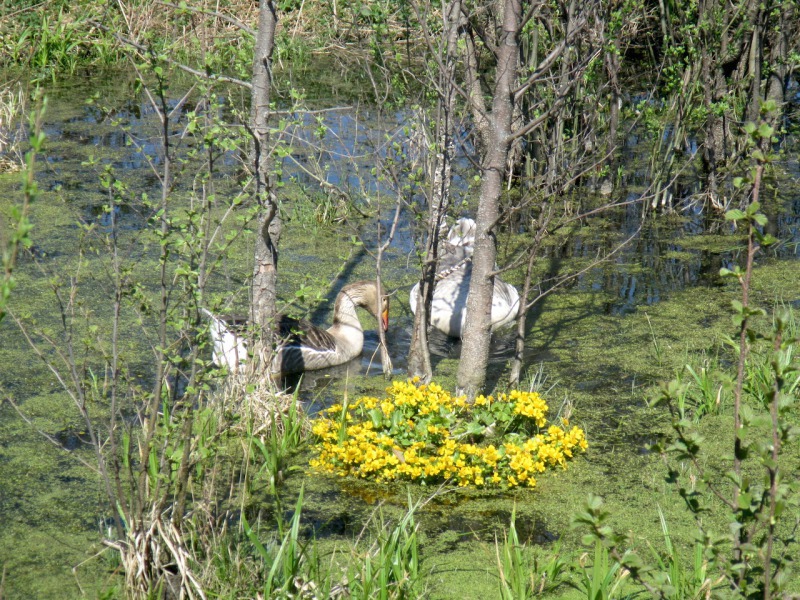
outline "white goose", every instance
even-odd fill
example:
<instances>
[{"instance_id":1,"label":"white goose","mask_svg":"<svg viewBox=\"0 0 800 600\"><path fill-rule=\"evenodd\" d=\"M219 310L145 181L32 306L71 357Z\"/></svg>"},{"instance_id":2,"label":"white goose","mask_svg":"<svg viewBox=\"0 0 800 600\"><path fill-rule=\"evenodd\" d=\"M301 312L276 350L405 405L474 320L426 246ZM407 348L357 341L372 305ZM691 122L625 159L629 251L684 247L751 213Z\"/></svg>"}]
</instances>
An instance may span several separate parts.
<instances>
[{"instance_id":1,"label":"white goose","mask_svg":"<svg viewBox=\"0 0 800 600\"><path fill-rule=\"evenodd\" d=\"M452 337L462 337L466 317L466 302L471 280L472 266L471 258L473 253L476 227L475 221L468 218L461 218L450 230L440 262L435 284L431 306L430 322L433 327ZM492 332L513 321L519 311L520 301L519 293L514 287L495 276L491 312ZM410 291L410 305L412 312L416 312L418 283Z\"/></svg>"},{"instance_id":2,"label":"white goose","mask_svg":"<svg viewBox=\"0 0 800 600\"><path fill-rule=\"evenodd\" d=\"M325 330L305 320L296 320L284 315L280 317L279 329L281 342L274 353L270 369L272 375L286 375L321 369L345 363L359 355L363 350L364 333L356 311L357 306L363 307L379 320L384 331L388 330L389 298L381 289L380 294L374 281L360 281L345 286L337 296L334 308L333 326ZM247 349L243 337L236 332L236 323L229 323L204 309L204 313L211 319L210 332L213 344L212 359L219 366L227 366L231 372L236 372L241 364L247 360ZM378 300L382 306L378 315Z\"/></svg>"}]
</instances>

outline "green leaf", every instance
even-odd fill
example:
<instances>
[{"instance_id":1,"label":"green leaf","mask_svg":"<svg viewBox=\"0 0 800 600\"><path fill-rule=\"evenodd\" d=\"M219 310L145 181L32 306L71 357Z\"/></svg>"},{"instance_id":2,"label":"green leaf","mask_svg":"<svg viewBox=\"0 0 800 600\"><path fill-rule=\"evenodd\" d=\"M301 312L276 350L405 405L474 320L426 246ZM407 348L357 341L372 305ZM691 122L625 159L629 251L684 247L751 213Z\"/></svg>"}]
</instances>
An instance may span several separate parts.
<instances>
[{"instance_id":1,"label":"green leaf","mask_svg":"<svg viewBox=\"0 0 800 600\"><path fill-rule=\"evenodd\" d=\"M764 102L761 106L761 110L762 114L769 114L777 110L777 104L775 100L770 99Z\"/></svg>"},{"instance_id":2,"label":"green leaf","mask_svg":"<svg viewBox=\"0 0 800 600\"><path fill-rule=\"evenodd\" d=\"M764 246L770 246L776 244L779 240L775 237L770 234L763 235L757 234L758 239L760 244Z\"/></svg>"},{"instance_id":3,"label":"green leaf","mask_svg":"<svg viewBox=\"0 0 800 600\"><path fill-rule=\"evenodd\" d=\"M630 569L636 569L638 570L643 568L644 564L641 558L635 553L632 552L623 557L622 564L626 567Z\"/></svg>"},{"instance_id":4,"label":"green leaf","mask_svg":"<svg viewBox=\"0 0 800 600\"><path fill-rule=\"evenodd\" d=\"M762 123L758 128L758 135L763 139L770 139L774 133L775 129L766 123Z\"/></svg>"},{"instance_id":5,"label":"green leaf","mask_svg":"<svg viewBox=\"0 0 800 600\"><path fill-rule=\"evenodd\" d=\"M749 493L739 493L737 500L738 507L742 510L747 510L751 506L752 500L752 495Z\"/></svg>"}]
</instances>

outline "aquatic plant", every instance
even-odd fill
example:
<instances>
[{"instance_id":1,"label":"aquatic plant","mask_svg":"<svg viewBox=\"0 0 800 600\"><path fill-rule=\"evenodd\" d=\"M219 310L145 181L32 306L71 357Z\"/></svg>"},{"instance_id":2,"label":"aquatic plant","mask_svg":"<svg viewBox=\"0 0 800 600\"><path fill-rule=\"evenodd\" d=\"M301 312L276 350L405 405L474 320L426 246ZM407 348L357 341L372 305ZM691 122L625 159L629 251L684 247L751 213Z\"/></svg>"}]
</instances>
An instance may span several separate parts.
<instances>
[{"instance_id":1,"label":"aquatic plant","mask_svg":"<svg viewBox=\"0 0 800 600\"><path fill-rule=\"evenodd\" d=\"M659 505L658 510L663 537L664 550L659 551L648 541L653 560L658 568L655 577L659 582L666 598L702 598L710 595L711 590L719 587L723 580L719 578L714 582L708 575L708 561L705 556L704 547L700 541L695 540L690 557L682 556L679 547L673 541L665 515Z\"/></svg>"},{"instance_id":2,"label":"aquatic plant","mask_svg":"<svg viewBox=\"0 0 800 600\"><path fill-rule=\"evenodd\" d=\"M21 143L23 135L22 123L27 113L26 97L20 84L0 85L0 173L18 171L26 164L23 156Z\"/></svg>"},{"instance_id":3,"label":"aquatic plant","mask_svg":"<svg viewBox=\"0 0 800 600\"><path fill-rule=\"evenodd\" d=\"M621 586L630 573L623 568L621 561L614 560L607 549L598 540L595 544L594 554L591 560L588 552L583 554L578 561L578 569L579 578L576 587L586 595L587 600L605 600L618 597Z\"/></svg>"},{"instance_id":4,"label":"aquatic plant","mask_svg":"<svg viewBox=\"0 0 800 600\"><path fill-rule=\"evenodd\" d=\"M502 542L496 540L495 545L501 600L510 600L525 599L553 591L564 582L570 565L561 555L560 542L551 550L546 550L543 558L535 553L520 540L516 527L516 508L512 513L508 529L504 533Z\"/></svg>"},{"instance_id":5,"label":"aquatic plant","mask_svg":"<svg viewBox=\"0 0 800 600\"><path fill-rule=\"evenodd\" d=\"M262 522L252 523L242 514L244 538L225 532L218 544L225 552L213 557L217 572L209 577L207 590L219 597L232 597L234 590L238 597L289 598L326 598L343 597L359 599L408 599L420 597L421 574L418 529L414 515L424 502L408 498L408 509L396 519L387 519L380 506L367 521L358 539L348 551L335 549L330 556L318 550L315 537L304 537L302 518L305 501L304 488L301 487L290 520L276 529Z\"/></svg>"},{"instance_id":6,"label":"aquatic plant","mask_svg":"<svg viewBox=\"0 0 800 600\"><path fill-rule=\"evenodd\" d=\"M33 227L29 217L30 204L36 200L38 189L35 178L35 163L37 155L42 152L45 139L42 122L46 107L46 98L44 98L40 107L30 115L31 134L30 139L30 148L25 155L23 169L23 193L21 202L11 207L8 232L0 232L0 252L2 256L2 277L0 281L0 322L4 319L9 298L16 284L14 273L19 252L31 244L30 233ZM0 131L0 152L4 149L2 131ZM0 99L0 104L10 105L7 101ZM0 130L4 119L0 116ZM0 107L0 113L4 112ZM4 89L0 93L5 93Z\"/></svg>"},{"instance_id":7,"label":"aquatic plant","mask_svg":"<svg viewBox=\"0 0 800 600\"><path fill-rule=\"evenodd\" d=\"M514 488L520 486L535 487L537 474L554 467L564 468L576 450L585 450L588 444L583 430L576 426L567 430L568 420L562 418L562 425L547 425L547 404L538 393L517 390L496 396L479 396L470 404L463 395L455 397L435 383L424 384L415 379L393 382L386 390L387 398L364 397L351 404L334 404L312 423L312 430L318 439L315 449L318 456L311 461L311 466L319 471L383 482L401 480L418 482L427 485L449 482L462 486Z\"/></svg>"},{"instance_id":8,"label":"aquatic plant","mask_svg":"<svg viewBox=\"0 0 800 600\"><path fill-rule=\"evenodd\" d=\"M290 524L289 530L279 537L272 534L269 541L264 545L243 514L242 518L245 531L254 548L263 561L266 575L263 585L263 598L281 597L296 597L305 598L316 597L314 593L317 589L317 582L326 582L326 578L320 571L320 563L312 547L302 542L300 535L300 523L304 498L304 493L301 488Z\"/></svg>"},{"instance_id":9,"label":"aquatic plant","mask_svg":"<svg viewBox=\"0 0 800 600\"><path fill-rule=\"evenodd\" d=\"M409 495L407 512L396 522L385 519L380 507L366 525L362 535L367 534L367 550L359 550L360 543L354 547L346 569L346 575L340 587L346 588L350 598L368 600L373 598L384 599L399 598L415 598L420 596L418 586L421 579L418 527L414 517L416 512L424 502L420 501L413 502Z\"/></svg>"},{"instance_id":10,"label":"aquatic plant","mask_svg":"<svg viewBox=\"0 0 800 600\"><path fill-rule=\"evenodd\" d=\"M259 397L266 399L266 408L261 415L253 411L247 425L247 440L257 451L263 461L261 467L269 482L270 493L277 499L277 490L283 478L287 472L299 467L288 466L288 459L303 445L306 421L297 396L297 391L293 394L284 394L262 389L268 386L261 384L261 394L245 394L246 399L253 398L253 402L257 402ZM255 427L257 422L262 431Z\"/></svg>"},{"instance_id":11,"label":"aquatic plant","mask_svg":"<svg viewBox=\"0 0 800 600\"><path fill-rule=\"evenodd\" d=\"M776 130L765 121L745 124L744 131L750 138L752 165L744 177L736 178L735 186L746 189L746 207L727 211L726 219L747 233L742 266L720 269L721 276L739 283L741 297L731 301L733 323L738 336L726 340L733 353L727 373L718 378L732 380L732 402L721 404L732 426L729 441L730 454L721 456L702 434L695 419L690 421L685 410L685 387L679 379L665 384L652 405L667 407L672 419L672 434L652 448L661 452L668 467L667 481L673 484L695 521L694 569L686 571L678 565L680 553L671 539L662 516L662 525L667 549L666 558L657 553L652 561L629 549L626 536L614 531L608 523L609 516L600 498L591 495L584 511L574 517L574 524L589 527L588 541L595 540L655 597L709 597L717 590L724 591L724 598L788 598L795 583L793 550L800 498L789 460L796 453L798 434L796 419L800 373L796 319L791 310L777 310L768 329L758 323L768 314L751 297L755 255L761 249L778 243L767 229L767 216L761 212L759 198L765 170L777 157L770 152ZM713 376L690 371L697 385L710 400L714 398ZM726 523L721 532L709 513L722 511ZM761 109L765 115L776 109L774 103L766 102Z\"/></svg>"}]
</instances>

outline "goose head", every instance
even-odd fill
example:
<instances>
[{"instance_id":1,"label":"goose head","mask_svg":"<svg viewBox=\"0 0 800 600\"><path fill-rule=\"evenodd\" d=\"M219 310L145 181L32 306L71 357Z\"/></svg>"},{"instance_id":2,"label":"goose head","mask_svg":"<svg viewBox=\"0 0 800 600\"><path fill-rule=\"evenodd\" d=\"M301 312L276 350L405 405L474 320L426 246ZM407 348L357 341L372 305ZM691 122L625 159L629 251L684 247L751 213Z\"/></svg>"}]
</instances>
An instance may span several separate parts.
<instances>
[{"instance_id":1,"label":"goose head","mask_svg":"<svg viewBox=\"0 0 800 600\"><path fill-rule=\"evenodd\" d=\"M389 298L384 289L379 289L374 281L365 280L352 283L344 287L337 298L334 314L339 314L342 303L348 300L356 306L360 306L364 308L378 320L383 331L387 331L389 322Z\"/></svg>"},{"instance_id":2,"label":"goose head","mask_svg":"<svg viewBox=\"0 0 800 600\"><path fill-rule=\"evenodd\" d=\"M455 247L466 247L471 249L474 246L476 233L476 222L472 219L467 217L463 217L458 219L454 225L449 230L447 238L447 245Z\"/></svg>"}]
</instances>

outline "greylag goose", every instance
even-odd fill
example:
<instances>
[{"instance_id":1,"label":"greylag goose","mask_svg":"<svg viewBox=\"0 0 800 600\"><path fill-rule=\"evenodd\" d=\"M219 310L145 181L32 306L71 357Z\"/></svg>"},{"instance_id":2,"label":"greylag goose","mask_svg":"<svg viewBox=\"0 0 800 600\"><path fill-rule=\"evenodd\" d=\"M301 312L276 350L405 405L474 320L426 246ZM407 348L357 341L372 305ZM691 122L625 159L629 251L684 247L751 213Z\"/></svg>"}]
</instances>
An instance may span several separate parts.
<instances>
[{"instance_id":1,"label":"greylag goose","mask_svg":"<svg viewBox=\"0 0 800 600\"><path fill-rule=\"evenodd\" d=\"M290 375L312 370L317 370L345 363L359 355L363 350L364 334L356 310L360 305L378 319L384 331L388 330L389 298L381 289L380 295L374 281L360 281L345 286L337 296L334 308L333 325L325 331L306 320L298 320L282 315L279 324L280 342L273 355L270 371L273 375ZM237 334L234 327L208 311L204 311L211 319L210 333L213 343L213 361L219 366L226 366L234 373L247 358L247 351L243 337ZM381 309L378 314L378 301Z\"/></svg>"},{"instance_id":2,"label":"greylag goose","mask_svg":"<svg viewBox=\"0 0 800 600\"><path fill-rule=\"evenodd\" d=\"M225 318L217 316L207 309L200 309L210 320L210 326L209 331L212 342L212 361L219 367L227 367L230 372L236 372L239 366L247 361L248 355L243 336L240 332L247 326L247 320L239 318Z\"/></svg>"},{"instance_id":3,"label":"greylag goose","mask_svg":"<svg viewBox=\"0 0 800 600\"><path fill-rule=\"evenodd\" d=\"M451 337L461 337L466 319L466 302L471 280L472 266L471 258L473 252L476 227L475 222L468 218L461 218L450 230L440 262L435 284L431 306L430 322L433 327ZM495 276L491 314L492 332L509 323L517 316L520 304L519 292L514 287ZM410 291L410 305L412 312L416 312L418 283Z\"/></svg>"}]
</instances>

